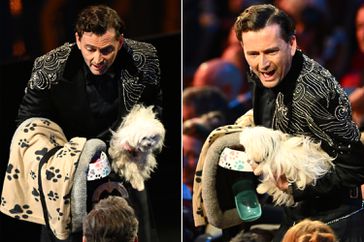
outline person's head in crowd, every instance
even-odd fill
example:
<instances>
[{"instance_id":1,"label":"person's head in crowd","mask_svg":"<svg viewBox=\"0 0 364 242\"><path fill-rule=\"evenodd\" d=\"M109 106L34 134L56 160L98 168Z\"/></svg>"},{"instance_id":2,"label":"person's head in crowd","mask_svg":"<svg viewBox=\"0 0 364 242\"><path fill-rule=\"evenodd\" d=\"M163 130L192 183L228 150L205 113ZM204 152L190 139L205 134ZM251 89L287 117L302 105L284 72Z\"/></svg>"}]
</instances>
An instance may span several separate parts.
<instances>
[{"instance_id":1,"label":"person's head in crowd","mask_svg":"<svg viewBox=\"0 0 364 242\"><path fill-rule=\"evenodd\" d=\"M274 232L270 230L263 229L257 228L253 228L248 231L243 230L240 232L229 241L230 242L268 242L272 241Z\"/></svg>"},{"instance_id":2,"label":"person's head in crowd","mask_svg":"<svg viewBox=\"0 0 364 242\"><path fill-rule=\"evenodd\" d=\"M192 85L197 87L208 86L213 86L217 87L223 91L229 101L235 99L240 93L243 86L243 75L240 69L232 63L221 58L215 58L204 62L199 65L194 75Z\"/></svg>"},{"instance_id":3,"label":"person's head in crowd","mask_svg":"<svg viewBox=\"0 0 364 242\"><path fill-rule=\"evenodd\" d=\"M364 53L364 3L360 5L357 11L355 23L356 25L356 37L358 46L360 50L360 51Z\"/></svg>"},{"instance_id":4,"label":"person's head in crowd","mask_svg":"<svg viewBox=\"0 0 364 242\"><path fill-rule=\"evenodd\" d=\"M320 221L316 220L305 219L291 227L285 234L282 241L283 242L336 242L338 241L334 232L330 226Z\"/></svg>"},{"instance_id":5,"label":"person's head in crowd","mask_svg":"<svg viewBox=\"0 0 364 242\"><path fill-rule=\"evenodd\" d=\"M188 187L192 189L193 181L196 167L203 144L210 133L215 129L226 124L226 118L224 114L218 111L211 111L200 116L187 120L183 122L183 181Z\"/></svg>"},{"instance_id":6,"label":"person's head in crowd","mask_svg":"<svg viewBox=\"0 0 364 242\"><path fill-rule=\"evenodd\" d=\"M228 101L226 97L223 92L216 87L212 86L208 86L198 87L191 86L183 89L183 121L196 117L200 116L203 114L213 111L219 111L225 115L227 114L228 106Z\"/></svg>"},{"instance_id":7,"label":"person's head in crowd","mask_svg":"<svg viewBox=\"0 0 364 242\"><path fill-rule=\"evenodd\" d=\"M274 5L286 12L287 14L295 20L295 22L299 22L301 17L301 14L304 9L309 3L309 1L305 1L289 0L275 0L274 3Z\"/></svg>"},{"instance_id":8,"label":"person's head in crowd","mask_svg":"<svg viewBox=\"0 0 364 242\"><path fill-rule=\"evenodd\" d=\"M97 75L101 75L107 72L114 62L118 52L121 48L124 42L123 35L125 25L115 10L105 5L97 5L85 8L79 15L75 27L75 35L77 46L81 52L85 62L92 74Z\"/></svg>"},{"instance_id":9,"label":"person's head in crowd","mask_svg":"<svg viewBox=\"0 0 364 242\"><path fill-rule=\"evenodd\" d=\"M247 62L251 70L260 80L262 85L267 88L272 88L278 85L287 74L291 67L292 61L296 51L297 45L295 33L295 26L293 22L286 13L270 4L265 4L261 5L253 5L242 12L235 22L235 29L237 37L241 43L244 50L244 54Z\"/></svg>"},{"instance_id":10,"label":"person's head in crowd","mask_svg":"<svg viewBox=\"0 0 364 242\"><path fill-rule=\"evenodd\" d=\"M243 54L243 49L242 51L241 45L239 41L236 37L234 26L232 26L226 41L226 45L222 52L221 57L222 59L230 62L237 66L243 74L242 73L243 85L247 86L247 84L245 80L246 64Z\"/></svg>"},{"instance_id":11,"label":"person's head in crowd","mask_svg":"<svg viewBox=\"0 0 364 242\"><path fill-rule=\"evenodd\" d=\"M115 196L110 196L102 200L101 199L86 216L83 222L83 242L138 242L138 222L134 210L123 197Z\"/></svg>"}]
</instances>

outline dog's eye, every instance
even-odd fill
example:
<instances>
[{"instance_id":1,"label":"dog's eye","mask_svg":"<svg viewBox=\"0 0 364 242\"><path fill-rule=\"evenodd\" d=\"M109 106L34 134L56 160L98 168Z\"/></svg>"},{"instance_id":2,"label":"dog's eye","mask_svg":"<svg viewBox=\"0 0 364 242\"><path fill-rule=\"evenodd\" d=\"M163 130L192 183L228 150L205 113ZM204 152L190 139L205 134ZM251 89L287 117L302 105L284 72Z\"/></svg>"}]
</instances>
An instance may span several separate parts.
<instances>
[{"instance_id":1,"label":"dog's eye","mask_svg":"<svg viewBox=\"0 0 364 242\"><path fill-rule=\"evenodd\" d=\"M147 136L142 138L142 140L155 140L157 136L158 135L153 135L151 136Z\"/></svg>"}]
</instances>

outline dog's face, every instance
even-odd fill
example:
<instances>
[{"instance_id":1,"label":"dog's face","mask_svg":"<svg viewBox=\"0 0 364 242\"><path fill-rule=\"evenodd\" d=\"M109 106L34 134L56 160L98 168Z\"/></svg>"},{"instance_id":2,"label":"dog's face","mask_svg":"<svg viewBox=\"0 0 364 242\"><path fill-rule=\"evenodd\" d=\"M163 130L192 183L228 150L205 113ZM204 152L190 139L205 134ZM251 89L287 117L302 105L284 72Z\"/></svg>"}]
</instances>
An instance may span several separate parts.
<instances>
[{"instance_id":1,"label":"dog's face","mask_svg":"<svg viewBox=\"0 0 364 242\"><path fill-rule=\"evenodd\" d=\"M130 127L122 130L125 131L119 134L119 136L122 143L125 140L133 147L137 150L142 152L146 152L152 150L161 149L163 144L161 141L164 137L165 133L164 129L160 122L156 122L152 120L140 120L135 123L129 126Z\"/></svg>"},{"instance_id":2,"label":"dog's face","mask_svg":"<svg viewBox=\"0 0 364 242\"><path fill-rule=\"evenodd\" d=\"M157 135L147 136L143 137L140 142L136 148L142 152L148 152L149 150L156 149L160 149L162 145L159 141L162 139L161 135L155 134Z\"/></svg>"},{"instance_id":3,"label":"dog's face","mask_svg":"<svg viewBox=\"0 0 364 242\"><path fill-rule=\"evenodd\" d=\"M133 109L116 132L114 135L114 139L117 146L123 148L127 142L127 144L138 152L150 152L156 150L162 150L163 142L165 134L165 130L161 122L155 118L155 115L150 107L144 109L140 108L135 110Z\"/></svg>"},{"instance_id":4,"label":"dog's face","mask_svg":"<svg viewBox=\"0 0 364 242\"><path fill-rule=\"evenodd\" d=\"M286 139L286 135L279 131L274 130L263 127L257 126L259 127L248 127L244 128L240 135L240 144L244 146L246 152L249 160L253 161L259 164L259 163L273 158L280 145L282 141Z\"/></svg>"}]
</instances>

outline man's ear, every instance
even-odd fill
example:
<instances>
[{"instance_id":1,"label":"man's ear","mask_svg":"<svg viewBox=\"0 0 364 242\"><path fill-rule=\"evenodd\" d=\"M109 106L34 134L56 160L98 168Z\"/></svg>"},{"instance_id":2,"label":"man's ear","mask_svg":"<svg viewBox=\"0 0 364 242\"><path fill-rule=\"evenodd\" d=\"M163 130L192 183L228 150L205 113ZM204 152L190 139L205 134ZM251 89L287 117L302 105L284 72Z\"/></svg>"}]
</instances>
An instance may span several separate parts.
<instances>
[{"instance_id":1,"label":"man's ear","mask_svg":"<svg viewBox=\"0 0 364 242\"><path fill-rule=\"evenodd\" d=\"M81 49L80 37L79 36L77 32L75 32L75 35L76 43L79 49Z\"/></svg>"},{"instance_id":2,"label":"man's ear","mask_svg":"<svg viewBox=\"0 0 364 242\"><path fill-rule=\"evenodd\" d=\"M123 34L121 34L118 41L119 41L119 51L121 49L124 43L124 38Z\"/></svg>"},{"instance_id":3,"label":"man's ear","mask_svg":"<svg viewBox=\"0 0 364 242\"><path fill-rule=\"evenodd\" d=\"M290 38L289 42L291 49L291 55L294 56L297 48L297 40L295 35L292 35Z\"/></svg>"}]
</instances>

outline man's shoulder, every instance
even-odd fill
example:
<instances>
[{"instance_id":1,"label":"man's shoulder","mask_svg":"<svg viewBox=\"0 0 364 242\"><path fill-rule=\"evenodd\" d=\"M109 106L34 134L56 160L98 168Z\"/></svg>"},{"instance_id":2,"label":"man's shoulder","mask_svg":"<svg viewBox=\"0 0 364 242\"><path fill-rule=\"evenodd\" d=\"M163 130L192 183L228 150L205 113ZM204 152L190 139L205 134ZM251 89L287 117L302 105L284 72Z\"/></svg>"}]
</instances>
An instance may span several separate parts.
<instances>
[{"instance_id":1,"label":"man's shoulder","mask_svg":"<svg viewBox=\"0 0 364 242\"><path fill-rule=\"evenodd\" d=\"M126 38L125 40L124 49L132 59L133 66L138 69L139 73L143 73L143 77L144 83L150 83L155 84L159 82L160 76L160 72L159 59L156 48L151 44L146 42L138 41Z\"/></svg>"},{"instance_id":2,"label":"man's shoulder","mask_svg":"<svg viewBox=\"0 0 364 242\"><path fill-rule=\"evenodd\" d=\"M76 43L66 43L54 49L41 56L36 58L33 65L32 74L28 84L29 88L48 89L54 84L57 84L58 80L62 75L67 61L75 44Z\"/></svg>"},{"instance_id":3,"label":"man's shoulder","mask_svg":"<svg viewBox=\"0 0 364 242\"><path fill-rule=\"evenodd\" d=\"M300 97L309 96L318 100L322 100L325 102L332 99L334 96L338 97L342 100L347 100L347 96L336 79L334 75L331 74L331 72L316 61L304 55L303 67L297 81L297 83L294 94L296 97ZM297 98L297 100L306 100L306 98Z\"/></svg>"},{"instance_id":4,"label":"man's shoulder","mask_svg":"<svg viewBox=\"0 0 364 242\"><path fill-rule=\"evenodd\" d=\"M36 58L35 61L36 62L44 62L46 63L54 61L61 61L68 58L75 43L69 43L67 42L60 46L54 49L53 49L41 56Z\"/></svg>"},{"instance_id":5,"label":"man's shoulder","mask_svg":"<svg viewBox=\"0 0 364 242\"><path fill-rule=\"evenodd\" d=\"M332 73L315 60L308 57L309 56L303 55L303 60L304 58L302 69L298 79L298 82L304 84L308 84L316 86L326 85L324 86L330 85L328 86L336 85L338 84L336 79Z\"/></svg>"},{"instance_id":6,"label":"man's shoulder","mask_svg":"<svg viewBox=\"0 0 364 242\"><path fill-rule=\"evenodd\" d=\"M125 38L125 42L128 48L129 48L134 51L145 50L149 52L155 52L156 50L156 48L150 43L145 42L141 41L133 40L134 39Z\"/></svg>"},{"instance_id":7,"label":"man's shoulder","mask_svg":"<svg viewBox=\"0 0 364 242\"><path fill-rule=\"evenodd\" d=\"M150 43L135 40L131 39L125 38L125 42L124 47L127 53L128 53L132 56L134 60L158 60L158 57L156 48Z\"/></svg>"},{"instance_id":8,"label":"man's shoulder","mask_svg":"<svg viewBox=\"0 0 364 242\"><path fill-rule=\"evenodd\" d=\"M309 74L311 75L315 75L318 77L325 78L325 79L329 78L330 79L335 77L330 73L331 72L315 60L311 58L304 54L303 55L303 65L302 72L301 74L305 75Z\"/></svg>"}]
</instances>

